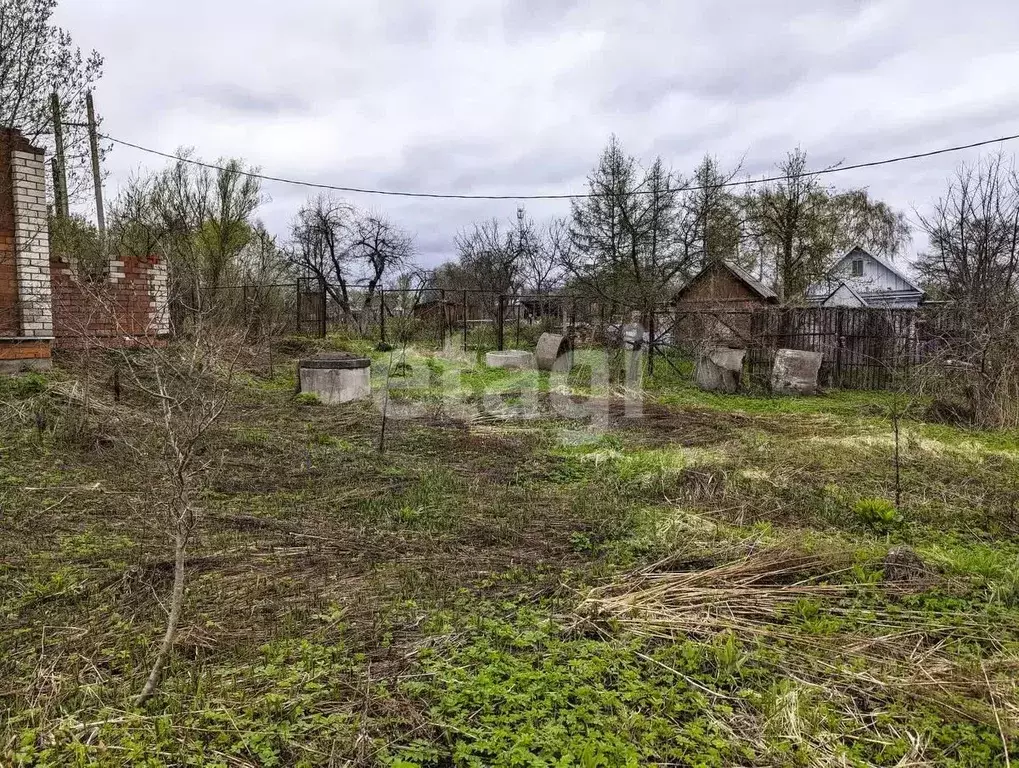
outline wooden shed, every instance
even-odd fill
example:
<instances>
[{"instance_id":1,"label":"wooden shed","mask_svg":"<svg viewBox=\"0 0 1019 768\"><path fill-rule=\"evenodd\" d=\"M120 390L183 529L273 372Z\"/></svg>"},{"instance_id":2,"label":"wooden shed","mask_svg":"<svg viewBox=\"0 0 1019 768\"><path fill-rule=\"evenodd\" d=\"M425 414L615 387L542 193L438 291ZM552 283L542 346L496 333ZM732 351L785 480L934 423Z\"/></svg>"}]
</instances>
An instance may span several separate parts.
<instances>
[{"instance_id":1,"label":"wooden shed","mask_svg":"<svg viewBox=\"0 0 1019 768\"><path fill-rule=\"evenodd\" d=\"M691 349L703 344L746 348L750 343L751 315L755 309L779 303L775 292L738 266L722 261L715 261L706 266L677 292L672 303L675 316L675 344Z\"/></svg>"}]
</instances>

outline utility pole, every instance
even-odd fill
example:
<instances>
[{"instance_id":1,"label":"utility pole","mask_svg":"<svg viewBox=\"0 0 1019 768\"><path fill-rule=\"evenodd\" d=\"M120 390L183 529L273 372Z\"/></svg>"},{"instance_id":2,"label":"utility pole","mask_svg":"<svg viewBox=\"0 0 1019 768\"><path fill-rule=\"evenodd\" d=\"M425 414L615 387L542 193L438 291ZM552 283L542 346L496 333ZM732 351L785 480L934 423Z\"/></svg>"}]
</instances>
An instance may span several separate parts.
<instances>
[{"instance_id":1,"label":"utility pole","mask_svg":"<svg viewBox=\"0 0 1019 768\"><path fill-rule=\"evenodd\" d=\"M66 180L66 171L61 112L59 97L54 91L51 95L51 107L56 150L56 156L54 164L54 192L56 207L57 216L68 217L69 209Z\"/></svg>"},{"instance_id":2,"label":"utility pole","mask_svg":"<svg viewBox=\"0 0 1019 768\"><path fill-rule=\"evenodd\" d=\"M58 163L55 157L50 159L52 178L54 193L54 215L57 217L63 216L64 201L65 193L62 187L61 178Z\"/></svg>"},{"instance_id":3,"label":"utility pole","mask_svg":"<svg viewBox=\"0 0 1019 768\"><path fill-rule=\"evenodd\" d=\"M92 168L96 205L98 230L101 242L105 243L106 231L104 206L98 142L98 135L92 94L90 90L86 95L87 121L89 136Z\"/></svg>"}]
</instances>

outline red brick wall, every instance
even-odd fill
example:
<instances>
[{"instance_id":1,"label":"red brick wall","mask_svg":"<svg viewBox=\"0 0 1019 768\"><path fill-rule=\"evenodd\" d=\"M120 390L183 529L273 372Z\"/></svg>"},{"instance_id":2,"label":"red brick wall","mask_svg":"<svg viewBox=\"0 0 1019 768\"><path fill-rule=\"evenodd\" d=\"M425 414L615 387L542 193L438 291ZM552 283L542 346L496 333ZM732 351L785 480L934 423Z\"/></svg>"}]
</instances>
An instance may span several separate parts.
<instances>
[{"instance_id":1,"label":"red brick wall","mask_svg":"<svg viewBox=\"0 0 1019 768\"><path fill-rule=\"evenodd\" d=\"M19 341L0 344L0 362L45 360L50 358L50 344L49 340L25 339Z\"/></svg>"},{"instance_id":2,"label":"red brick wall","mask_svg":"<svg viewBox=\"0 0 1019 768\"><path fill-rule=\"evenodd\" d=\"M107 347L133 346L157 341L152 326L152 319L155 308L150 285L150 271L159 261L158 257L139 259L125 258L121 270L125 277L90 283L79 282L70 272L68 264L57 259L51 260L55 343L58 348L79 347L87 342Z\"/></svg>"}]
</instances>

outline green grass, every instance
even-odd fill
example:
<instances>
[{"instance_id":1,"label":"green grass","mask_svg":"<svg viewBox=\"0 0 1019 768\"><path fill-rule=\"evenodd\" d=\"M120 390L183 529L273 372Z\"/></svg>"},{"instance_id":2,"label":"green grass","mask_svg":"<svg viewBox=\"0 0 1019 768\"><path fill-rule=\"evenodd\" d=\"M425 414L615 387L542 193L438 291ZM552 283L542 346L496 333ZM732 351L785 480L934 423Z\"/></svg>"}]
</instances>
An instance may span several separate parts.
<instances>
[{"instance_id":1,"label":"green grass","mask_svg":"<svg viewBox=\"0 0 1019 768\"><path fill-rule=\"evenodd\" d=\"M210 459L190 561L184 623L158 696L139 710L130 701L140 688L162 629L172 553L152 514L159 500L148 467L55 387L74 371L0 379L0 504L6 529L0 544L0 763L26 766L327 765L750 765L1005 765L997 712L1014 758L1019 642L1019 460L1014 433L969 431L910 419L903 421L901 503L892 517L883 513L895 492L888 393L830 393L810 399L709 395L657 370L641 419L611 411L607 430L553 413L538 399L538 418L508 418L536 377L539 396L548 396L550 377L486 368L467 358L414 349L379 352L338 337L310 345L371 354L377 395L385 385L385 364L403 364L389 382L393 401L425 406L415 417L389 419L385 454L378 453L380 417L377 402L334 408L293 395L293 362L280 353L271 378L261 360L238 380L235 401L202 454ZM684 631L644 631L640 612L590 615L581 607L593 586L636 594L653 574L700 573L782 546L819 559L829 571L787 578L765 573L766 585L822 582L839 588L836 597L813 593L723 629L698 630L685 612L672 613ZM913 547L929 566L926 579L901 588L884 583L882 557L901 545ZM582 355L565 391L579 400L590 393L590 360ZM129 390L120 408L143 408L145 401ZM99 387L94 395L112 408L110 393ZM470 418L459 418L455 403L470 405Z\"/></svg>"}]
</instances>

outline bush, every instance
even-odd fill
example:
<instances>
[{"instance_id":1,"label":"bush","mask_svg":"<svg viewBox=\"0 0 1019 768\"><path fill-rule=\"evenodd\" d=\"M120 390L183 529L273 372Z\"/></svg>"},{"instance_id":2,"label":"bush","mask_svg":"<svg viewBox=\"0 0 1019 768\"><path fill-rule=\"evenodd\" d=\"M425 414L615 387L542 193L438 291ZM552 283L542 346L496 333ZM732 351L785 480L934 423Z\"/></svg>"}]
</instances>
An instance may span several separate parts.
<instances>
[{"instance_id":1,"label":"bush","mask_svg":"<svg viewBox=\"0 0 1019 768\"><path fill-rule=\"evenodd\" d=\"M876 532L882 535L887 535L901 527L904 519L891 502L885 499L877 498L866 498L858 501L853 505L853 510L860 521Z\"/></svg>"},{"instance_id":2,"label":"bush","mask_svg":"<svg viewBox=\"0 0 1019 768\"><path fill-rule=\"evenodd\" d=\"M43 393L47 387L47 380L45 376L35 371L13 376L0 376L0 397L6 397L17 400L24 399Z\"/></svg>"}]
</instances>

